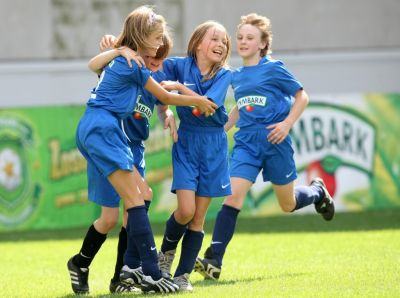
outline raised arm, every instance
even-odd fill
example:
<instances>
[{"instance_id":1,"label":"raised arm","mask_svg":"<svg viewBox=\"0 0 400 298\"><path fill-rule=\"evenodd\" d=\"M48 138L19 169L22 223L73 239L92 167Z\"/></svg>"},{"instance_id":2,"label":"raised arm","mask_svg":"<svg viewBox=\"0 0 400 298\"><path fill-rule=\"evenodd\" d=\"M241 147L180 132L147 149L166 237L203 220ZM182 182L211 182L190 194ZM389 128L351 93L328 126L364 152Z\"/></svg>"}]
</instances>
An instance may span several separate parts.
<instances>
[{"instance_id":1,"label":"raised arm","mask_svg":"<svg viewBox=\"0 0 400 298\"><path fill-rule=\"evenodd\" d=\"M214 113L217 106L216 104L209 100L204 96L198 96L200 95L195 96L181 95L175 94L167 91L163 88L151 77L146 81L145 89L154 95L157 99L163 103L168 105L185 106L195 106L199 108L201 112L208 116Z\"/></svg>"},{"instance_id":2,"label":"raised arm","mask_svg":"<svg viewBox=\"0 0 400 298\"><path fill-rule=\"evenodd\" d=\"M119 56L123 56L127 61L129 67L133 67L131 61L134 60L140 67L144 65L143 59L134 51L128 47L120 47L120 48L109 50L99 54L90 60L88 66L90 70L98 74L100 74L105 66L111 61L115 58Z\"/></svg>"}]
</instances>

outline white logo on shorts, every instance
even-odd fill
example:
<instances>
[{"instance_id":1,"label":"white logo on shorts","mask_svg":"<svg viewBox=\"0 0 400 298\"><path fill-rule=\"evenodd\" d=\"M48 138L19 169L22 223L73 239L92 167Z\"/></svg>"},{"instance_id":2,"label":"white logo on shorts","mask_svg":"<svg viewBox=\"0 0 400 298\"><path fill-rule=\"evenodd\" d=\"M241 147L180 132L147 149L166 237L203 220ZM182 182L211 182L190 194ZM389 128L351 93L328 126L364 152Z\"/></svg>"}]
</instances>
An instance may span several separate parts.
<instances>
[{"instance_id":1,"label":"white logo on shorts","mask_svg":"<svg viewBox=\"0 0 400 298\"><path fill-rule=\"evenodd\" d=\"M229 184L221 185L222 189L223 189L227 188L230 184L231 183L227 183Z\"/></svg>"},{"instance_id":2,"label":"white logo on shorts","mask_svg":"<svg viewBox=\"0 0 400 298\"><path fill-rule=\"evenodd\" d=\"M292 175L294 171L291 171L290 173L286 175L286 178L288 178Z\"/></svg>"}]
</instances>

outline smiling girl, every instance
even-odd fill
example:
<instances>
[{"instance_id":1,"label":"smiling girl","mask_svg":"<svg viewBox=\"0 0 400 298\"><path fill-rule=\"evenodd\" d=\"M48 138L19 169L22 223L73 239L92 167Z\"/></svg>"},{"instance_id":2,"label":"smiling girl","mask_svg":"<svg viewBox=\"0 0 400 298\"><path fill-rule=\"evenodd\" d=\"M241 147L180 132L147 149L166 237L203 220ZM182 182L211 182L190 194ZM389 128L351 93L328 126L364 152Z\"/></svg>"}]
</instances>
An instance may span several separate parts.
<instances>
[{"instance_id":1,"label":"smiling girl","mask_svg":"<svg viewBox=\"0 0 400 298\"><path fill-rule=\"evenodd\" d=\"M173 174L172 191L176 193L178 202L177 208L171 215L167 222L159 257L160 268L165 276L170 276L170 271L178 243L182 238L182 245L179 263L174 275L174 281L179 285L180 290L189 291L193 289L189 279L198 253L201 247L204 235L203 228L206 213L212 197L219 197L231 194L228 167L228 149L227 138L224 128L228 118L224 105L225 98L231 78L231 74L226 65L230 52L231 42L226 30L220 23L213 21L208 21L196 27L189 41L186 57L167 58L163 64L163 71L169 81L161 84L168 90L177 90L180 94L205 96L214 102L218 107L213 115L208 117L191 107L176 107L180 122L178 133L178 142L174 144L172 152L173 168Z\"/></svg>"},{"instance_id":2,"label":"smiling girl","mask_svg":"<svg viewBox=\"0 0 400 298\"><path fill-rule=\"evenodd\" d=\"M204 259L197 258L195 269L206 278L218 279L220 275L223 257L227 246L233 235L238 214L242 207L247 193L261 171L265 182L270 181L281 208L285 212L292 212L311 204L315 204L316 211L322 215L325 220L331 220L334 215L334 203L321 178L316 178L312 181L310 186L294 186L294 181L297 177L289 130L301 115L308 103L308 97L301 84L287 69L281 61L275 60L268 55L271 49L272 35L270 23L268 18L255 14L250 14L242 17L236 34L237 50L242 59L243 66L233 71L232 82L236 104L229 116L229 120L225 127L227 131L236 124L239 129L234 135L235 143L230 160L230 173L232 189L232 194L226 198L222 207L218 214L214 228L211 246L206 250ZM294 101L292 106L292 97Z\"/></svg>"}]
</instances>

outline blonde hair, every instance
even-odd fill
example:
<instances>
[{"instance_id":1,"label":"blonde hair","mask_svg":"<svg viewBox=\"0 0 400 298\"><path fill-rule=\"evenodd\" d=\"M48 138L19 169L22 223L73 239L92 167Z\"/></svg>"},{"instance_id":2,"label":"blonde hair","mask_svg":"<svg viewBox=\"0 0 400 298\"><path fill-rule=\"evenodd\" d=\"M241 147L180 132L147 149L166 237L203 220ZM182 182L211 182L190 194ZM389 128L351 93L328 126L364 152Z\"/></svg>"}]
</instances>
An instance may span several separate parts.
<instances>
[{"instance_id":1,"label":"blonde hair","mask_svg":"<svg viewBox=\"0 0 400 298\"><path fill-rule=\"evenodd\" d=\"M231 50L231 39L224 26L218 22L214 21L206 21L198 26L194 31L189 41L187 51L187 55L197 60L196 54L196 50L202 41L207 32L211 28L219 26L224 29L227 41L226 45L227 49L225 55L221 61L214 64L211 69L209 73L204 77L204 80L208 80L213 78L221 68L228 66L227 61L229 58Z\"/></svg>"},{"instance_id":2,"label":"blonde hair","mask_svg":"<svg viewBox=\"0 0 400 298\"><path fill-rule=\"evenodd\" d=\"M263 57L271 53L272 37L271 23L269 19L265 16L261 16L255 13L252 13L247 15L240 18L240 22L237 28L239 30L243 25L248 24L252 25L256 27L260 30L261 34L261 41L266 43L266 45L260 52L260 56Z\"/></svg>"},{"instance_id":3,"label":"blonde hair","mask_svg":"<svg viewBox=\"0 0 400 298\"><path fill-rule=\"evenodd\" d=\"M161 45L158 49L154 58L157 59L165 59L169 54L169 53L173 46L173 42L168 32L166 31L165 30L163 37L163 45Z\"/></svg>"},{"instance_id":4,"label":"blonde hair","mask_svg":"<svg viewBox=\"0 0 400 298\"><path fill-rule=\"evenodd\" d=\"M122 31L118 37L115 44L115 48L126 46L136 51L140 50L149 49L153 47L147 40L150 35L155 32L164 32L166 27L166 22L163 16L155 14L152 8L148 6L141 6L131 12L127 17L124 22Z\"/></svg>"}]
</instances>

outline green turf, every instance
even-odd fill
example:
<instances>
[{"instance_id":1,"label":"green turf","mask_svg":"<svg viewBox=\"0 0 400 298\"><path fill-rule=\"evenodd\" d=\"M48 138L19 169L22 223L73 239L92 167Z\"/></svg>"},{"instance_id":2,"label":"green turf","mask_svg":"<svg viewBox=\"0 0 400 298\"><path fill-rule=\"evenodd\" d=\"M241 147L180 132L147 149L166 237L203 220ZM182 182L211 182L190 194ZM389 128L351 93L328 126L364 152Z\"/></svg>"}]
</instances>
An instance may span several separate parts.
<instances>
[{"instance_id":1,"label":"green turf","mask_svg":"<svg viewBox=\"0 0 400 298\"><path fill-rule=\"evenodd\" d=\"M237 231L228 249L224 262L223 271L219 282L204 281L195 272L190 276L194 287L194 292L190 294L178 294L173 296L186 297L368 297L400 297L400 209L357 213L337 214L333 222L325 223L318 215L290 216L244 219L238 221ZM84 229L65 231L41 231L0 234L0 297L73 297L66 266L67 259L80 248ZM105 243L91 266L90 278L91 296L108 297L108 285L113 272L117 240L115 231ZM157 245L161 242L162 225L154 225ZM206 227L207 233L202 252L210 241L212 223L208 223ZM140 293L130 296L142 296Z\"/></svg>"}]
</instances>

